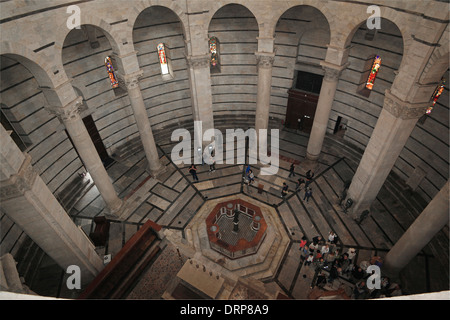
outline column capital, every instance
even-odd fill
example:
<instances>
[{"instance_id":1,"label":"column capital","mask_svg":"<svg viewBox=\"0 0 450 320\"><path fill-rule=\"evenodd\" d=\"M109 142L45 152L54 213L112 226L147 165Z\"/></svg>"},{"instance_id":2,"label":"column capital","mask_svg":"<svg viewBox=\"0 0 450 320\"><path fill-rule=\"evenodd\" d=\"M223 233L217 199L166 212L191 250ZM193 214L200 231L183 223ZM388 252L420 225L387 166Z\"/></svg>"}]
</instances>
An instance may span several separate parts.
<instances>
[{"instance_id":1,"label":"column capital","mask_svg":"<svg viewBox=\"0 0 450 320\"><path fill-rule=\"evenodd\" d=\"M118 78L123 81L123 82L127 88L128 89L133 89L139 86L139 78L141 78L143 74L143 70L141 69L139 69L139 70L129 74L124 74L117 73Z\"/></svg>"},{"instance_id":2,"label":"column capital","mask_svg":"<svg viewBox=\"0 0 450 320\"><path fill-rule=\"evenodd\" d=\"M63 107L56 107L50 106L46 107L47 111L51 114L55 115L63 122L71 120L74 120L80 117L80 113L85 110L84 109L83 98L80 96L74 100Z\"/></svg>"},{"instance_id":3,"label":"column capital","mask_svg":"<svg viewBox=\"0 0 450 320\"><path fill-rule=\"evenodd\" d=\"M273 64L275 57L275 52L255 52L257 63L258 68L271 68Z\"/></svg>"},{"instance_id":4,"label":"column capital","mask_svg":"<svg viewBox=\"0 0 450 320\"><path fill-rule=\"evenodd\" d=\"M187 64L188 62L189 67L195 69L200 68L204 68L209 67L211 58L209 52L208 54L202 55L195 55L197 56L192 55L186 56Z\"/></svg>"},{"instance_id":5,"label":"column capital","mask_svg":"<svg viewBox=\"0 0 450 320\"><path fill-rule=\"evenodd\" d=\"M2 181L0 189L0 201L3 201L23 195L27 191L31 189L38 175L31 165L31 156L24 152L25 158L20 168L17 173L12 175L8 180Z\"/></svg>"},{"instance_id":6,"label":"column capital","mask_svg":"<svg viewBox=\"0 0 450 320\"><path fill-rule=\"evenodd\" d=\"M333 81L338 81L340 76L342 72L349 64L350 63L347 63L343 65L337 65L330 63L326 61L321 61L320 64L325 72L324 76L324 80Z\"/></svg>"},{"instance_id":7,"label":"column capital","mask_svg":"<svg viewBox=\"0 0 450 320\"><path fill-rule=\"evenodd\" d=\"M387 89L385 92L385 97L384 101L383 108L384 109L396 117L405 120L413 119L417 119L424 115L428 106L428 103L411 103L401 100L395 96Z\"/></svg>"}]
</instances>

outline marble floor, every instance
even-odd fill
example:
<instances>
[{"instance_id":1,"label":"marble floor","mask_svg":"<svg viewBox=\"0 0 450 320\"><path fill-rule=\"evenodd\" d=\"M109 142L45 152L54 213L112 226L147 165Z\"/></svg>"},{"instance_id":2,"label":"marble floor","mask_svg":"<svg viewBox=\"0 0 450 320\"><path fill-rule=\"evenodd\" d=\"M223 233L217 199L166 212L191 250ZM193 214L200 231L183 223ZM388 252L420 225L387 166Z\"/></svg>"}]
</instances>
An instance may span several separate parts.
<instances>
[{"instance_id":1,"label":"marble floor","mask_svg":"<svg viewBox=\"0 0 450 320\"><path fill-rule=\"evenodd\" d=\"M262 280L265 286L292 299L307 299L317 272L313 267L304 265L298 248L301 237L306 236L309 240L318 235L327 238L329 231L335 231L339 237L338 247L345 252L349 248L355 248L357 252L355 259L358 265L374 256L383 257L401 236L423 208L423 203L405 198L401 192L396 192L398 186L395 176L391 174L376 199L370 216L358 224L345 213L339 204L339 196L343 190L344 182L351 179L357 168L360 155L339 139L330 136L325 139L323 151L317 163L312 168L305 160L308 134L283 129L280 133L280 169L276 175L262 176L258 165L252 165L256 183L250 186L242 182L245 168L242 164L216 164L214 173L210 171L208 165L197 165L199 181L194 181L188 170L189 165L183 164L177 166L171 161L170 152L175 144L168 139L156 141L169 141L158 145L159 153L164 169L154 178L146 172L146 159L142 150L120 162L116 162L107 169L119 196L127 201L127 212L117 220L112 219L109 239L105 246L97 248L98 255L117 254L131 236L149 219L162 226L164 230L169 230L182 239L186 238L185 229L205 201L232 195L242 194L273 207L281 220L290 241L274 277ZM128 294L126 299L161 299L164 290L190 256L190 251L180 251L168 241L155 261L148 267ZM432 242L402 271L401 285L405 294L440 291L449 289L448 264L444 266L436 256L436 247L431 248ZM93 217L104 215L105 204L94 186L82 199L78 201L69 213L74 222L88 235L94 228ZM309 201L304 201L304 190L295 191L295 181L309 169L314 170L315 178L311 185L313 193ZM46 295L65 297L68 291L61 289L65 281L59 270L60 286L50 293L47 287ZM352 282L343 275L332 286L345 285L351 294ZM280 196L283 181L287 183L290 191L284 199ZM292 162L297 163L295 177L289 177L289 167ZM448 252L448 230L442 230L440 236L447 239L447 247L437 249ZM258 186L264 189L258 193ZM39 293L39 288L35 287L34 291Z\"/></svg>"}]
</instances>

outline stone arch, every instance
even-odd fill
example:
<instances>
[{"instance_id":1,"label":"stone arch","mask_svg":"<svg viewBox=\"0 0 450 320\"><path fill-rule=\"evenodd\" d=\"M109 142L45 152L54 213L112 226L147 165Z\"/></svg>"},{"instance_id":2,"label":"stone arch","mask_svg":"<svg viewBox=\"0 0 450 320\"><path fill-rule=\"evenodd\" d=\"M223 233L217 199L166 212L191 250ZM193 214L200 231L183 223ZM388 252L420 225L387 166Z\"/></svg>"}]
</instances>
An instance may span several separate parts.
<instances>
[{"instance_id":1,"label":"stone arch","mask_svg":"<svg viewBox=\"0 0 450 320\"><path fill-rule=\"evenodd\" d=\"M140 15L146 10L152 7L163 7L168 9L172 11L178 18L181 24L185 40L189 40L189 33L186 31L189 27L188 19L185 11L175 3L174 4L173 0L169 6L165 3L160 1L144 0L136 4L133 9L129 16L128 21L126 32L126 38L132 45L133 41L133 31L137 20Z\"/></svg>"},{"instance_id":2,"label":"stone arch","mask_svg":"<svg viewBox=\"0 0 450 320\"><path fill-rule=\"evenodd\" d=\"M37 54L27 47L17 43L7 42L1 42L0 47L0 55L3 55L16 61L23 65L36 79L40 87L51 88L56 87L57 80L54 73L57 71L51 61L51 59L41 54Z\"/></svg>"},{"instance_id":3,"label":"stone arch","mask_svg":"<svg viewBox=\"0 0 450 320\"><path fill-rule=\"evenodd\" d=\"M443 75L447 70L449 66L449 61L450 57L448 39L447 37L442 37L446 39L446 43L442 44L441 47L436 49L433 53L424 69L424 71L419 79L419 83L424 84L433 84L439 82Z\"/></svg>"},{"instance_id":4,"label":"stone arch","mask_svg":"<svg viewBox=\"0 0 450 320\"><path fill-rule=\"evenodd\" d=\"M259 27L259 20L261 20L262 19L258 19L257 14L246 4L239 3L238 1L234 1L236 2L232 2L224 4L220 2L214 2L209 12L209 15L207 16L205 25L209 26L205 30L209 30L210 25L213 18L219 10L220 10L226 6L231 5L238 5L243 7L249 11L253 16L257 22L257 23Z\"/></svg>"},{"instance_id":5,"label":"stone arch","mask_svg":"<svg viewBox=\"0 0 450 320\"><path fill-rule=\"evenodd\" d=\"M121 43L120 39L122 38L121 35L124 31L120 29L121 27L116 27L112 26L102 18L97 16L93 16L87 13L82 13L81 18L80 25L90 25L95 27L102 31L105 36L108 40L112 48L113 52L119 54L126 51L125 46L127 45L126 41ZM54 47L55 47L55 58L62 65L62 54L64 43L68 36L73 30L67 28L65 20L64 24L60 26L59 30L64 30L64 32L61 32L57 35Z\"/></svg>"},{"instance_id":6,"label":"stone arch","mask_svg":"<svg viewBox=\"0 0 450 320\"><path fill-rule=\"evenodd\" d=\"M283 7L277 8L273 16L272 22L272 26L266 27L270 30L270 34L275 34L276 28L282 16L286 14L288 11L293 9L297 7L311 7L315 9L323 15L328 24L328 28L330 32L330 39L334 28L332 27L333 15L330 11L326 6L322 5L318 2L305 0L303 3L299 3L291 4L287 7Z\"/></svg>"}]
</instances>

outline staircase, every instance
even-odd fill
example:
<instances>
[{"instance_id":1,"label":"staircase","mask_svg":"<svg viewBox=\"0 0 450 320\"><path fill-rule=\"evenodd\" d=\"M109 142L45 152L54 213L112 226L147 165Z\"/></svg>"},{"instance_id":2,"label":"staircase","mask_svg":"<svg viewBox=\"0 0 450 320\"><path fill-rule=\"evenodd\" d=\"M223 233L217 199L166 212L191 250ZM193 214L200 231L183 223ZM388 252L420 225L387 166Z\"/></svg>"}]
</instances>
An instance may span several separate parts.
<instances>
[{"instance_id":1,"label":"staircase","mask_svg":"<svg viewBox=\"0 0 450 320\"><path fill-rule=\"evenodd\" d=\"M116 148L114 152L111 156L116 162L122 163L126 163L126 160L133 156L134 155L143 151L143 146L139 135L136 137L131 139L125 143Z\"/></svg>"},{"instance_id":2,"label":"staircase","mask_svg":"<svg viewBox=\"0 0 450 320\"><path fill-rule=\"evenodd\" d=\"M86 177L82 177L78 175L56 196L56 197L59 202L68 214L76 203L95 185L92 180Z\"/></svg>"},{"instance_id":3,"label":"staircase","mask_svg":"<svg viewBox=\"0 0 450 320\"><path fill-rule=\"evenodd\" d=\"M41 262L45 255L44 251L36 244L32 240L31 238L27 237L23 243L14 259L18 262L17 265L17 270L20 276L24 278L24 281L27 286L31 288L38 271Z\"/></svg>"},{"instance_id":4,"label":"staircase","mask_svg":"<svg viewBox=\"0 0 450 320\"><path fill-rule=\"evenodd\" d=\"M111 261L97 276L81 294L77 299L120 299L125 297L135 284L137 279L141 276L145 269L154 261L161 250L160 245L161 241L157 232L162 228L149 219L130 239Z\"/></svg>"}]
</instances>

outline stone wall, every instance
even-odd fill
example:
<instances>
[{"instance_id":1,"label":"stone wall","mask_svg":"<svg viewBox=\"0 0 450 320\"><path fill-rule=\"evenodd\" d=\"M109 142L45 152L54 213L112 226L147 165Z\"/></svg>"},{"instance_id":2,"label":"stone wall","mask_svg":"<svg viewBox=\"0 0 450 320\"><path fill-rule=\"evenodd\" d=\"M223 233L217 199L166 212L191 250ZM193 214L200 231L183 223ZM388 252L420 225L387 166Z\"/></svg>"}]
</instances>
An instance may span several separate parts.
<instances>
[{"instance_id":1,"label":"stone wall","mask_svg":"<svg viewBox=\"0 0 450 320\"><path fill-rule=\"evenodd\" d=\"M448 85L449 73L448 69L444 76L447 81L446 87L443 92L430 115L426 117L424 122L419 121L412 132L393 169L401 178L407 182L417 179L416 183L411 182L413 188L428 202L436 195L448 179L449 175L449 94ZM414 188L418 182L416 189Z\"/></svg>"},{"instance_id":2,"label":"stone wall","mask_svg":"<svg viewBox=\"0 0 450 320\"><path fill-rule=\"evenodd\" d=\"M208 37L216 36L220 43L220 53L221 73L211 73L212 108L214 117L218 119L225 116L235 116L238 112L240 117L250 116L254 120L256 105L257 83L257 73L255 52L258 50L257 38L259 30L257 22L252 13L246 8L240 5L228 5L218 10L213 17L208 28Z\"/></svg>"}]
</instances>

